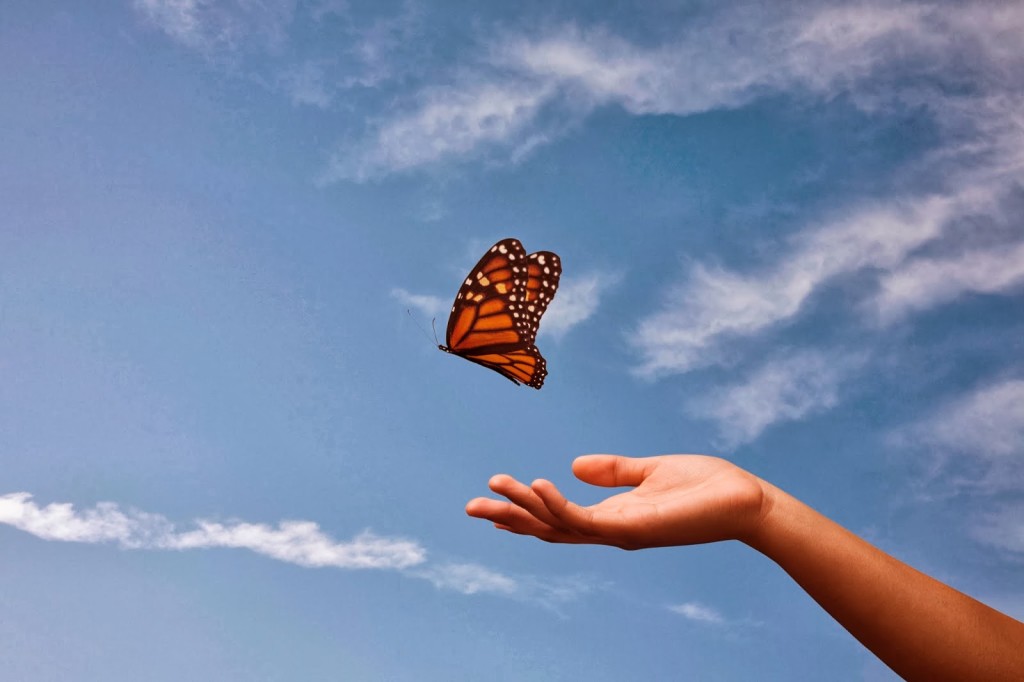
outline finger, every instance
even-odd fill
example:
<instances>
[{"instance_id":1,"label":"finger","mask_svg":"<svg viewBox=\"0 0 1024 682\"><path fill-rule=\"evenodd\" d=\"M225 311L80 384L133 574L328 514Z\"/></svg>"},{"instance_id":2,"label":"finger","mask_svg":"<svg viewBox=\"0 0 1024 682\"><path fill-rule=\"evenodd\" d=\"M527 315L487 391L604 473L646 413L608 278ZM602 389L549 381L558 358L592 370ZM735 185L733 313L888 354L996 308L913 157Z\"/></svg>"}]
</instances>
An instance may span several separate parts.
<instances>
[{"instance_id":1,"label":"finger","mask_svg":"<svg viewBox=\"0 0 1024 682\"><path fill-rule=\"evenodd\" d=\"M573 463L573 472L576 477L585 482L594 485L607 487L628 486L637 486L648 476L654 464L654 458L635 458L616 455L600 454L594 454L577 457Z\"/></svg>"},{"instance_id":2,"label":"finger","mask_svg":"<svg viewBox=\"0 0 1024 682\"><path fill-rule=\"evenodd\" d=\"M510 503L486 498L477 498L467 503L466 510L469 515L491 521L495 528L520 535L531 536L549 542L571 543L576 544L587 541L575 536L570 532L554 528L540 521L527 512Z\"/></svg>"},{"instance_id":3,"label":"finger","mask_svg":"<svg viewBox=\"0 0 1024 682\"><path fill-rule=\"evenodd\" d=\"M531 536L548 543L571 544L608 544L600 538L593 538L568 531L561 531L538 523L537 527L533 528L518 527L495 523L494 528L519 535L526 536Z\"/></svg>"},{"instance_id":4,"label":"finger","mask_svg":"<svg viewBox=\"0 0 1024 682\"><path fill-rule=\"evenodd\" d=\"M497 523L509 524L525 516L532 518L526 511L509 502L479 497L468 502L465 508L467 515Z\"/></svg>"},{"instance_id":5,"label":"finger","mask_svg":"<svg viewBox=\"0 0 1024 682\"><path fill-rule=\"evenodd\" d=\"M580 544L611 544L606 538L594 537L589 536L569 530L560 530L542 523L533 516L519 510L523 514L518 514L512 509L508 524L493 520L493 526L497 529L524 536L531 536L549 543ZM502 505L510 504L484 498L476 498L484 502L492 502ZM470 515L479 516L475 512ZM471 504L477 503L474 499ZM468 511L470 505L466 505Z\"/></svg>"},{"instance_id":6,"label":"finger","mask_svg":"<svg viewBox=\"0 0 1024 682\"><path fill-rule=\"evenodd\" d=\"M470 516L490 521L496 525L512 527L517 530L531 534L550 531L551 527L520 507L510 502L495 500L487 498L475 498L466 504L466 513Z\"/></svg>"},{"instance_id":7,"label":"finger","mask_svg":"<svg viewBox=\"0 0 1024 682\"><path fill-rule=\"evenodd\" d=\"M507 498L510 502L526 511L544 524L557 527L561 525L558 521L549 511L545 505L532 489L528 486L507 475L500 474L490 478L489 485L491 490Z\"/></svg>"},{"instance_id":8,"label":"finger","mask_svg":"<svg viewBox=\"0 0 1024 682\"><path fill-rule=\"evenodd\" d=\"M567 500L551 482L541 479L532 482L531 488L543 503L545 507L556 520L555 528L563 528L569 531L586 535L592 534L593 522L591 511Z\"/></svg>"}]
</instances>

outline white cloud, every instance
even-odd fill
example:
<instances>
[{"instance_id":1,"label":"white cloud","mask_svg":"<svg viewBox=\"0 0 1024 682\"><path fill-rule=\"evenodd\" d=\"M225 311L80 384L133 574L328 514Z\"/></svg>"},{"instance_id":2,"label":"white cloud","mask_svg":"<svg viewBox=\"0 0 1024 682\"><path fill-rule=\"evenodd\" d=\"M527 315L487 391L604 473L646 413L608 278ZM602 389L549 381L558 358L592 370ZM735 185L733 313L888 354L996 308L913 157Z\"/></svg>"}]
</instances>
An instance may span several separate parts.
<instances>
[{"instance_id":1,"label":"white cloud","mask_svg":"<svg viewBox=\"0 0 1024 682\"><path fill-rule=\"evenodd\" d=\"M346 149L334 156L322 181L345 179L361 181L451 158L467 158L476 155L481 145L504 143L524 130L528 122L532 121L550 94L547 87L523 83L501 87L485 82L473 84L432 89L420 95L423 102L419 109L389 121L381 126L371 138L355 149Z\"/></svg>"},{"instance_id":2,"label":"white cloud","mask_svg":"<svg viewBox=\"0 0 1024 682\"><path fill-rule=\"evenodd\" d=\"M333 165L334 177L360 180L442 162L505 154L512 161L551 141L600 106L615 104L634 114L685 114L740 106L767 93L784 92L827 98L842 94L867 111L882 116L886 107L922 109L933 117L943 141L937 150L903 168L904 180L941 176L947 181L932 191L848 204L820 222L809 223L790 244L789 256L749 273L698 263L631 335L640 359L635 373L653 379L728 360L730 345L797 317L814 294L839 277L866 272L883 280L875 308L888 316L953 299L963 291L1004 291L1020 282L1017 254L929 263L918 251L945 238L967 216L1001 216L1009 210L999 202L1017 185L1024 167L1024 118L1016 87L1024 58L1015 39L1024 28L1024 8L991 4L959 6L904 3L897 6L864 4L791 12L778 5L724 11L702 23L684 27L673 42L650 47L630 42L606 30L565 26L531 35L499 36L476 64L463 64L447 86L423 89L415 106L382 123L375 133ZM944 76L976 83L976 90L957 94L938 83ZM542 333L560 333L557 297ZM986 280L968 271L978 265L992 265L997 276ZM563 121L560 131L549 126L551 117ZM942 279L942 286L928 288L927 283Z\"/></svg>"},{"instance_id":3,"label":"white cloud","mask_svg":"<svg viewBox=\"0 0 1024 682\"><path fill-rule=\"evenodd\" d=\"M335 105L341 92L354 88L372 88L423 69L422 10L418 2L406 1L395 14L371 17L357 23L346 0L157 0L132 0L132 5L145 23L161 31L179 45L199 53L236 75L243 75L287 96L293 104L328 109ZM311 39L311 31L322 43Z\"/></svg>"},{"instance_id":4,"label":"white cloud","mask_svg":"<svg viewBox=\"0 0 1024 682\"><path fill-rule=\"evenodd\" d=\"M359 73L346 77L344 87L360 86L373 87L402 73L417 69L420 55L408 54L409 48L417 44L420 35L424 32L423 11L418 3L408 0L403 3L400 11L393 16L378 18L368 25L353 32L352 43L349 51L360 65Z\"/></svg>"},{"instance_id":5,"label":"white cloud","mask_svg":"<svg viewBox=\"0 0 1024 682\"><path fill-rule=\"evenodd\" d=\"M519 34L489 39L490 48L475 64L462 66L445 86L425 89L414 108L383 123L377 133L334 165L330 177L360 180L446 161L471 159L494 150L506 150L509 158L521 157L524 149L547 143L598 107L615 103L631 113L685 115L720 108L734 108L768 93L802 91L826 98L847 92L864 108L877 108L896 95L895 87L885 87L907 72L932 75L944 67L959 72L983 62L1005 68L1023 61L1013 37L1024 24L1024 11L996 6L938 7L907 3L893 7L869 4L791 12L779 4L726 9L708 21L683 27L673 41L656 47L635 45L603 29L583 30L571 24L528 37ZM548 129L540 114L552 106L563 123L559 130ZM493 126L479 126L480 120L494 120Z\"/></svg>"},{"instance_id":6,"label":"white cloud","mask_svg":"<svg viewBox=\"0 0 1024 682\"><path fill-rule=\"evenodd\" d=\"M908 311L942 303L968 291L1005 291L1022 280L1019 254L990 252L942 260L921 255L923 247L946 241L966 217L1000 217L1010 212L1001 202L1018 184L1024 168L1024 104L1016 93L1024 56L1016 46L1024 24L1024 8L982 3L959 7L905 3L894 7L869 3L790 11L778 5L726 10L701 23L684 27L674 41L653 47L631 42L604 29L583 29L570 25L529 35L498 36L476 63L463 63L445 87L427 86L411 108L382 123L372 136L334 165L334 176L360 180L442 162L505 154L513 161L560 136L547 120L557 118L566 130L601 106L615 104L632 113L679 115L740 106L768 93L785 92L825 99L842 94L871 114L884 115L886 107L921 109L933 117L943 141L936 150L906 166L903 179L945 177L945 182L930 191L849 204L821 220L809 223L788 243L789 255L750 272L697 263L652 313L640 321L631 338L639 357L636 374L654 379L729 360L737 344L796 318L815 294L840 277L865 273L880 280L879 296L865 304L888 320ZM564 334L561 322L586 313L588 302L564 285L541 332ZM976 89L959 93L940 84L942 78L968 79Z\"/></svg>"},{"instance_id":7,"label":"white cloud","mask_svg":"<svg viewBox=\"0 0 1024 682\"><path fill-rule=\"evenodd\" d=\"M415 542L381 537L367 531L346 542L337 542L322 532L316 523L307 521L284 521L273 527L264 524L238 523L223 524L200 520L196 522L198 529L164 537L157 546L170 549L190 549L219 547L242 548L283 561L307 567L368 568L402 568L425 561L426 552Z\"/></svg>"},{"instance_id":8,"label":"white cloud","mask_svg":"<svg viewBox=\"0 0 1024 682\"><path fill-rule=\"evenodd\" d=\"M329 17L345 17L349 14L350 8L348 0L306 0L305 3L314 21L319 22L323 21Z\"/></svg>"},{"instance_id":9,"label":"white cloud","mask_svg":"<svg viewBox=\"0 0 1024 682\"><path fill-rule=\"evenodd\" d=\"M562 279L555 297L544 316L538 335L549 336L560 339L573 328L589 319L596 311L599 306L602 295L621 279L617 274L605 274L592 273L574 277L566 277Z\"/></svg>"},{"instance_id":10,"label":"white cloud","mask_svg":"<svg viewBox=\"0 0 1024 682\"><path fill-rule=\"evenodd\" d=\"M606 588L607 584L582 576L561 577L526 575L511 576L475 563L451 562L420 567L407 571L408 575L427 580L439 589L451 590L467 595L486 594L535 603L558 613L561 606L575 601L596 590Z\"/></svg>"},{"instance_id":11,"label":"white cloud","mask_svg":"<svg viewBox=\"0 0 1024 682\"><path fill-rule=\"evenodd\" d=\"M278 80L279 87L286 93L294 105L311 105L325 110L333 103L334 95L326 80L326 67L323 62L307 61L303 63L285 70L279 75Z\"/></svg>"},{"instance_id":12,"label":"white cloud","mask_svg":"<svg viewBox=\"0 0 1024 682\"><path fill-rule=\"evenodd\" d=\"M221 548L245 549L281 561L309 568L330 567L345 569L396 569L408 576L426 580L438 588L468 595L487 594L535 603L554 610L602 586L596 582L582 577L564 577L510 576L475 563L426 563L427 552L418 542L400 538L384 537L365 531L347 541L336 541L312 521L285 521L272 525L236 521L221 522L198 519L190 529L181 530L163 516L134 510L122 510L116 503L102 502L93 507L79 510L69 503L36 504L28 492L0 495L0 522L49 541L74 542L92 544L109 543L128 550L183 550Z\"/></svg>"},{"instance_id":13,"label":"white cloud","mask_svg":"<svg viewBox=\"0 0 1024 682\"><path fill-rule=\"evenodd\" d=\"M944 406L930 417L912 427L912 438L921 442L994 461L1013 458L1024 459L1024 379L1007 379L980 388Z\"/></svg>"},{"instance_id":14,"label":"white cloud","mask_svg":"<svg viewBox=\"0 0 1024 682\"><path fill-rule=\"evenodd\" d=\"M931 485L939 481L954 491L969 490L990 494L1002 491L1024 489L1024 380L1009 378L993 382L945 404L928 417L895 432L889 437L895 446L908 450L923 450L927 455L929 467L926 483Z\"/></svg>"},{"instance_id":15,"label":"white cloud","mask_svg":"<svg viewBox=\"0 0 1024 682\"><path fill-rule=\"evenodd\" d=\"M696 265L684 283L673 290L663 303L661 310L642 320L631 338L642 359L636 370L638 375L649 378L684 372L721 361L715 346L723 341L756 334L769 327L794 317L817 288L833 278L865 268L887 268L898 264L908 252L939 235L955 204L954 199L931 196L913 201L898 201L861 207L848 214L835 217L824 225L805 230L793 240L791 254L783 261L758 273L748 274Z\"/></svg>"},{"instance_id":16,"label":"white cloud","mask_svg":"<svg viewBox=\"0 0 1024 682\"><path fill-rule=\"evenodd\" d=\"M772 360L759 367L742 382L716 389L688 404L688 409L693 415L713 420L717 425L723 447L732 448L752 441L771 425L780 422L793 421L830 409L838 403L840 384L850 373L863 362L863 356L855 354L828 355L819 351L802 351Z\"/></svg>"},{"instance_id":17,"label":"white cloud","mask_svg":"<svg viewBox=\"0 0 1024 682\"><path fill-rule=\"evenodd\" d=\"M979 542L1019 556L1024 559L1024 504L1018 503L1005 506L998 511L981 517L972 528L972 535Z\"/></svg>"},{"instance_id":18,"label":"white cloud","mask_svg":"<svg viewBox=\"0 0 1024 682\"><path fill-rule=\"evenodd\" d=\"M438 195L433 195L422 200L415 211L414 216L417 220L426 223L435 223L440 221L448 215L448 208L443 200Z\"/></svg>"},{"instance_id":19,"label":"white cloud","mask_svg":"<svg viewBox=\"0 0 1024 682\"><path fill-rule=\"evenodd\" d=\"M412 572L412 575L428 580L438 588L452 590L465 594L487 593L508 596L516 594L521 588L520 583L512 578L477 564L469 563L447 563L449 564L433 565L425 569Z\"/></svg>"},{"instance_id":20,"label":"white cloud","mask_svg":"<svg viewBox=\"0 0 1024 682\"><path fill-rule=\"evenodd\" d=\"M146 20L183 46L208 54L216 52L231 52L250 44L272 49L280 47L287 40L287 32L295 13L297 0L265 0L255 3L244 0L134 0L133 5Z\"/></svg>"},{"instance_id":21,"label":"white cloud","mask_svg":"<svg viewBox=\"0 0 1024 682\"><path fill-rule=\"evenodd\" d=\"M891 321L914 311L927 309L969 293L996 293L1009 291L1024 284L1024 242L992 249L975 250L949 257L921 258L908 262L905 266L882 277L880 291L870 304L884 321Z\"/></svg>"},{"instance_id":22,"label":"white cloud","mask_svg":"<svg viewBox=\"0 0 1024 682\"><path fill-rule=\"evenodd\" d=\"M669 292L658 311L641 320L632 341L641 358L635 373L646 378L656 378L722 362L730 343L760 333L796 317L813 294L839 277L863 272L879 279L879 292L861 301L862 308L887 322L909 312L945 303L967 292L1006 292L1024 281L1023 246L1019 241L999 248L974 248L964 253L961 243L982 219L1016 229L1019 202L1013 201L1024 169L1024 119L1015 110L1018 98L997 98L981 101L964 124L959 106L945 109L949 128L971 127L974 141L965 145L952 144L922 158L912 172L944 167L947 192L868 201L837 212L823 222L809 224L788 242L788 254L777 262L747 273L695 264L681 283ZM940 246L942 255L920 255L927 246Z\"/></svg>"},{"instance_id":23,"label":"white cloud","mask_svg":"<svg viewBox=\"0 0 1024 682\"><path fill-rule=\"evenodd\" d=\"M523 594L533 600L552 608L557 609L558 605L574 601L592 592L609 588L610 582L598 580L590 576L577 575L568 577L532 576L520 579L523 584Z\"/></svg>"},{"instance_id":24,"label":"white cloud","mask_svg":"<svg viewBox=\"0 0 1024 682\"><path fill-rule=\"evenodd\" d=\"M446 320L446 316L450 309L451 303L444 300L437 296L422 294L415 294L401 288L394 288L391 292L392 297L404 305L418 310L428 317Z\"/></svg>"},{"instance_id":25,"label":"white cloud","mask_svg":"<svg viewBox=\"0 0 1024 682\"><path fill-rule=\"evenodd\" d=\"M30 493L19 492L0 496L0 522L47 540L89 543L113 543L125 549L168 549L177 550L221 547L242 548L286 562L308 567L401 569L425 562L426 551L414 541L377 536L367 531L346 542L339 542L322 532L317 524L307 521L285 521L275 526L242 522L220 523L198 519L193 530L179 531L163 516L137 511L122 511L115 503L103 502L90 509L76 510L71 503L53 503L41 507L34 502Z\"/></svg>"},{"instance_id":26,"label":"white cloud","mask_svg":"<svg viewBox=\"0 0 1024 682\"><path fill-rule=\"evenodd\" d=\"M694 621L716 625L720 625L725 624L726 620L719 612L712 608L695 602L688 602L683 604L667 606L668 610L683 616Z\"/></svg>"},{"instance_id":27,"label":"white cloud","mask_svg":"<svg viewBox=\"0 0 1024 682\"><path fill-rule=\"evenodd\" d=\"M300 13L322 28L327 17L346 17L330 26L344 34L344 47L329 58L354 61L328 80L300 65L277 68L284 90L294 101L322 107L341 89L357 86L374 87L403 73L420 72L425 83L397 112L379 120L363 140L334 155L323 178L361 181L443 162L474 159L491 154L513 163L559 137L600 106L615 104L634 114L670 114L680 116L721 108L734 108L773 92L802 92L826 99L844 93L865 108L876 108L893 99L931 97L918 90L896 95L895 82L905 74L931 76L944 71L977 75L980 66L991 66L987 73L1011 74L1024 60L1018 47L1024 12L1018 7L976 2L963 7L903 3L895 7L869 3L832 7L791 9L779 3L720 9L716 15L682 26L672 40L655 46L635 44L603 28L586 29L570 24L529 34L480 30L481 50L449 71L420 70L425 61L423 12L416 2L405 2L397 13L354 27L347 3L333 0L300 3L296 0L132 0L137 13L181 45L208 54L228 54L253 47L288 61L300 50L293 34Z\"/></svg>"},{"instance_id":28,"label":"white cloud","mask_svg":"<svg viewBox=\"0 0 1024 682\"><path fill-rule=\"evenodd\" d=\"M114 542L126 548L142 547L173 532L171 524L161 516L136 511L122 512L116 504L108 502L100 502L94 508L76 511L71 503L52 503L41 508L33 502L31 494L22 492L0 496L0 522L30 533L44 540L91 543Z\"/></svg>"}]
</instances>

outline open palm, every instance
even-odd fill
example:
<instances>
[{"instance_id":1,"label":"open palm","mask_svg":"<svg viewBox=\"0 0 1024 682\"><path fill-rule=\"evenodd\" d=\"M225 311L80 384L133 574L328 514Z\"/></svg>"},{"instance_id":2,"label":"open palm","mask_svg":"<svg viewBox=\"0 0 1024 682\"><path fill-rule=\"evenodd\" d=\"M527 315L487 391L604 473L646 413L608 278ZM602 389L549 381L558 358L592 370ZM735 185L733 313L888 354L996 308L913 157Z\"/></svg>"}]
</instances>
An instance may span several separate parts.
<instances>
[{"instance_id":1,"label":"open palm","mask_svg":"<svg viewBox=\"0 0 1024 682\"><path fill-rule=\"evenodd\" d=\"M703 543L729 539L740 539L754 531L762 515L766 497L763 481L723 459L698 455L670 455L642 458L633 458L611 455L589 455L578 458L573 465L574 474L583 482L602 487L632 486L631 490L614 495L586 508L568 501L550 481L538 480L528 486L507 475L496 475L488 482L491 490L507 498L508 502L477 497L466 505L468 515L492 521L498 528L552 542L604 544L627 549Z\"/></svg>"}]
</instances>

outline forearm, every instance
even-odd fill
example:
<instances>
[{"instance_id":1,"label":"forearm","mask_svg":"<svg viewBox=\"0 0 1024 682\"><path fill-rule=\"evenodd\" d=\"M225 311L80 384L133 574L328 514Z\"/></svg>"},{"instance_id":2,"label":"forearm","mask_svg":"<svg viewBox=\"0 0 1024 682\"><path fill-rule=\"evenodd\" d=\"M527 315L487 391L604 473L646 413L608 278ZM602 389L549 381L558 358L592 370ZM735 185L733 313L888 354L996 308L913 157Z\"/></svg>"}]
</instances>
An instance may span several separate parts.
<instances>
[{"instance_id":1,"label":"forearm","mask_svg":"<svg viewBox=\"0 0 1024 682\"><path fill-rule=\"evenodd\" d=\"M780 490L768 485L766 510L756 531L744 541L779 564L804 590L857 639L902 677L909 680L1024 679L1024 624L994 610L908 566L885 553Z\"/></svg>"}]
</instances>

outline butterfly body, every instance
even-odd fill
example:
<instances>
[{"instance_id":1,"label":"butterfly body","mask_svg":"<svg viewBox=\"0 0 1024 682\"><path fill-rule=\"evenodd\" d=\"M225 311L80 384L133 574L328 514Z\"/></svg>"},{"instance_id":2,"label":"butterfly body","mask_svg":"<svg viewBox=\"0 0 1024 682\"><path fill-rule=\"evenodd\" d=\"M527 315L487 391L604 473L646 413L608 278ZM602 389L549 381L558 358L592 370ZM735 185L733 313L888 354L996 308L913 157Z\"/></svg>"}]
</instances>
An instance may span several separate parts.
<instances>
[{"instance_id":1,"label":"butterfly body","mask_svg":"<svg viewBox=\"0 0 1024 682\"><path fill-rule=\"evenodd\" d=\"M528 255L520 242L512 237L500 241L487 251L462 284L453 305L446 331L446 343L438 346L442 351L459 356L500 373L514 383L540 389L547 374L546 362L534 343L541 317L554 297L561 276L561 261L555 253L543 251Z\"/></svg>"}]
</instances>

